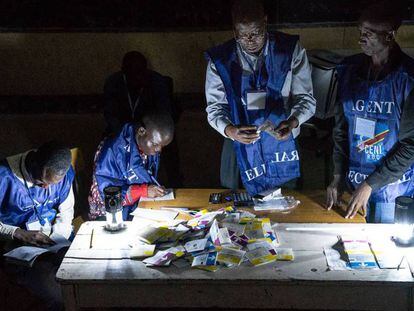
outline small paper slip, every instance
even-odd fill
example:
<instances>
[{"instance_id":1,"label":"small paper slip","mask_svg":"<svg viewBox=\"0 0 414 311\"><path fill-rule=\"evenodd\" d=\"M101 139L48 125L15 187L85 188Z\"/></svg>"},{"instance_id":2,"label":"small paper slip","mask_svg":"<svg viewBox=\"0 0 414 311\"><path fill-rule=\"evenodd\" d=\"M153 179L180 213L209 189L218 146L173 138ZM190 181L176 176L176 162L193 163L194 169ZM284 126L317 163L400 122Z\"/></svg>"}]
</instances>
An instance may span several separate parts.
<instances>
[{"instance_id":1,"label":"small paper slip","mask_svg":"<svg viewBox=\"0 0 414 311\"><path fill-rule=\"evenodd\" d=\"M32 266L36 258L40 255L44 253L48 252L48 250L44 248L35 247L29 246L22 246L14 249L3 255L5 257L9 260L10 260L17 263L20 261L22 265Z\"/></svg>"},{"instance_id":2,"label":"small paper slip","mask_svg":"<svg viewBox=\"0 0 414 311\"><path fill-rule=\"evenodd\" d=\"M177 211L163 210L150 209L142 208L136 208L131 214L135 216L140 218L144 218L157 221L168 221L173 220L177 217L178 213Z\"/></svg>"},{"instance_id":3,"label":"small paper slip","mask_svg":"<svg viewBox=\"0 0 414 311\"><path fill-rule=\"evenodd\" d=\"M145 259L143 262L148 265L155 266L162 266L169 265L170 262L176 258L183 256L185 252L185 249L181 246L177 246L179 247L173 247L168 249L164 251L159 251L153 256Z\"/></svg>"},{"instance_id":4,"label":"small paper slip","mask_svg":"<svg viewBox=\"0 0 414 311\"><path fill-rule=\"evenodd\" d=\"M401 263L404 256L398 247L396 247L395 243L389 239L384 238L380 240L371 240L370 243L371 249L376 259L378 266L382 269L393 269L402 268Z\"/></svg>"},{"instance_id":5,"label":"small paper slip","mask_svg":"<svg viewBox=\"0 0 414 311\"><path fill-rule=\"evenodd\" d=\"M223 247L218 253L217 257L217 261L221 263L229 264L234 265L240 265L246 252L241 250L239 250L232 248L227 247Z\"/></svg>"},{"instance_id":6,"label":"small paper slip","mask_svg":"<svg viewBox=\"0 0 414 311\"><path fill-rule=\"evenodd\" d=\"M248 211L241 211L240 218L240 222L242 222L241 220L244 218L255 218L256 216L256 215Z\"/></svg>"},{"instance_id":7,"label":"small paper slip","mask_svg":"<svg viewBox=\"0 0 414 311\"><path fill-rule=\"evenodd\" d=\"M263 226L261 221L253 221L246 224L245 233L245 235L249 237L249 241L254 241L259 239L263 239L265 238L264 233Z\"/></svg>"},{"instance_id":8,"label":"small paper slip","mask_svg":"<svg viewBox=\"0 0 414 311\"><path fill-rule=\"evenodd\" d=\"M196 268L215 272L219 268L216 265L217 256L217 252L212 252L210 253L202 254L198 256L194 257L192 264L192 268Z\"/></svg>"},{"instance_id":9,"label":"small paper slip","mask_svg":"<svg viewBox=\"0 0 414 311\"><path fill-rule=\"evenodd\" d=\"M260 248L257 248L247 252L246 255L252 265L257 266L268 263L273 262L276 260L277 256L269 253L268 249L263 247L258 247Z\"/></svg>"},{"instance_id":10,"label":"small paper slip","mask_svg":"<svg viewBox=\"0 0 414 311\"><path fill-rule=\"evenodd\" d=\"M217 216L223 213L224 212L208 212L210 213L198 214L197 213L196 217L190 220L189 220L187 224L192 227L201 226L207 226L214 221Z\"/></svg>"},{"instance_id":11,"label":"small paper slip","mask_svg":"<svg viewBox=\"0 0 414 311\"><path fill-rule=\"evenodd\" d=\"M211 226L209 231L211 238L212 241L214 245L221 245L220 242L220 230L218 224L219 223L215 220L214 220Z\"/></svg>"},{"instance_id":12,"label":"small paper slip","mask_svg":"<svg viewBox=\"0 0 414 311\"><path fill-rule=\"evenodd\" d=\"M337 250L330 248L324 248L324 252L327 263L329 270L333 271L337 271L350 270L350 268L345 261L340 258L340 254Z\"/></svg>"},{"instance_id":13,"label":"small paper slip","mask_svg":"<svg viewBox=\"0 0 414 311\"><path fill-rule=\"evenodd\" d=\"M251 251L258 248L263 248L268 250L269 254L276 256L277 254L275 247L270 243L267 241L259 241L257 242L251 243L246 245L247 249L250 251Z\"/></svg>"},{"instance_id":14,"label":"small paper slip","mask_svg":"<svg viewBox=\"0 0 414 311\"><path fill-rule=\"evenodd\" d=\"M151 201L161 201L174 200L175 198L173 189L169 188L171 189L167 189L167 194L161 197L151 198L140 198L141 203L142 202Z\"/></svg>"},{"instance_id":15,"label":"small paper slip","mask_svg":"<svg viewBox=\"0 0 414 311\"><path fill-rule=\"evenodd\" d=\"M276 248L277 258L277 260L286 261L290 261L294 260L294 254L292 249L290 248Z\"/></svg>"},{"instance_id":16,"label":"small paper slip","mask_svg":"<svg viewBox=\"0 0 414 311\"><path fill-rule=\"evenodd\" d=\"M245 235L238 236L236 235L232 235L231 238L232 242L235 244L243 247L247 245L249 241L249 238Z\"/></svg>"},{"instance_id":17,"label":"small paper slip","mask_svg":"<svg viewBox=\"0 0 414 311\"><path fill-rule=\"evenodd\" d=\"M219 237L220 245L225 245L232 244L229 233L227 228L220 228L219 231Z\"/></svg>"},{"instance_id":18,"label":"small paper slip","mask_svg":"<svg viewBox=\"0 0 414 311\"><path fill-rule=\"evenodd\" d=\"M197 239L199 240L195 240L187 242L184 246L184 247L188 253L190 253L202 251L206 248L206 245L208 241L207 239Z\"/></svg>"},{"instance_id":19,"label":"small paper slip","mask_svg":"<svg viewBox=\"0 0 414 311\"><path fill-rule=\"evenodd\" d=\"M344 246L345 252L348 256L349 264L352 269L374 269L379 267L376 263L375 258L367 241L363 239L354 239L346 237L342 237L342 242Z\"/></svg>"},{"instance_id":20,"label":"small paper slip","mask_svg":"<svg viewBox=\"0 0 414 311\"><path fill-rule=\"evenodd\" d=\"M224 222L223 221L222 226L228 230L230 235L243 235L246 227L246 225L236 223L228 222Z\"/></svg>"},{"instance_id":21,"label":"small paper slip","mask_svg":"<svg viewBox=\"0 0 414 311\"><path fill-rule=\"evenodd\" d=\"M276 197L271 199L267 201L263 201L254 199L254 210L257 211L284 211L289 210L297 206L300 202L301 201L296 200L292 197L291 196L289 197Z\"/></svg>"},{"instance_id":22,"label":"small paper slip","mask_svg":"<svg viewBox=\"0 0 414 311\"><path fill-rule=\"evenodd\" d=\"M155 245L151 245L141 244L142 245L136 244L130 251L130 257L131 259L138 258L143 258L153 256L155 249Z\"/></svg>"},{"instance_id":23,"label":"small paper slip","mask_svg":"<svg viewBox=\"0 0 414 311\"><path fill-rule=\"evenodd\" d=\"M137 231L137 238L142 241L148 244L153 244L162 237L169 233L171 231L167 228L163 227L145 226L147 227L139 228Z\"/></svg>"},{"instance_id":24,"label":"small paper slip","mask_svg":"<svg viewBox=\"0 0 414 311\"><path fill-rule=\"evenodd\" d=\"M225 218L223 220L224 223L234 223L238 224L240 220L240 215L242 214L238 213L229 213L231 214L227 214Z\"/></svg>"}]
</instances>

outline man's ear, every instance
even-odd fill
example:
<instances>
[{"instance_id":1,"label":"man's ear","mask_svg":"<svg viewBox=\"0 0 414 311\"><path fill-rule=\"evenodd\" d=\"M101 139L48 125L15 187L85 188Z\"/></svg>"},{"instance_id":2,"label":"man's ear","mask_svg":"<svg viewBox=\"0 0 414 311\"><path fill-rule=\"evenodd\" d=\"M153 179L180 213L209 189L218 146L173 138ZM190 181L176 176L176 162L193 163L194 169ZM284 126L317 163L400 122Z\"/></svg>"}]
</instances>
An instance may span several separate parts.
<instances>
[{"instance_id":1,"label":"man's ear","mask_svg":"<svg viewBox=\"0 0 414 311\"><path fill-rule=\"evenodd\" d=\"M144 136L146 134L146 130L145 128L141 126L141 128L140 126L137 130L137 135L140 136Z\"/></svg>"},{"instance_id":2,"label":"man's ear","mask_svg":"<svg viewBox=\"0 0 414 311\"><path fill-rule=\"evenodd\" d=\"M386 39L386 41L394 41L396 36L396 31L394 30L392 31L391 31L387 34Z\"/></svg>"}]
</instances>

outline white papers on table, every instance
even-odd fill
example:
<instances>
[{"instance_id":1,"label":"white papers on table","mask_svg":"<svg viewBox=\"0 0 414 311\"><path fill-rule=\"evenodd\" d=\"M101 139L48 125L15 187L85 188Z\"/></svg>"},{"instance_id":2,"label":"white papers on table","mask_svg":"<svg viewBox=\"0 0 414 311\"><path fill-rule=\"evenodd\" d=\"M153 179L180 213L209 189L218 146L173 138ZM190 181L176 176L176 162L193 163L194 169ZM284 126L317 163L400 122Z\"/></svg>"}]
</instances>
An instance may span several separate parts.
<instances>
[{"instance_id":1,"label":"white papers on table","mask_svg":"<svg viewBox=\"0 0 414 311\"><path fill-rule=\"evenodd\" d=\"M400 249L396 247L395 243L388 237L384 237L380 239L371 238L370 245L373 252L377 261L378 265L381 269L394 269L399 268L402 261L403 255Z\"/></svg>"},{"instance_id":2,"label":"white papers on table","mask_svg":"<svg viewBox=\"0 0 414 311\"><path fill-rule=\"evenodd\" d=\"M324 252L327 263L329 270L333 271L350 270L351 268L347 265L346 261L342 260L339 251L336 250L331 248L324 248Z\"/></svg>"},{"instance_id":3,"label":"white papers on table","mask_svg":"<svg viewBox=\"0 0 414 311\"><path fill-rule=\"evenodd\" d=\"M202 251L206 248L206 246L208 239L199 239L191 241L190 241L185 244L184 247L188 253L190 253Z\"/></svg>"},{"instance_id":4,"label":"white papers on table","mask_svg":"<svg viewBox=\"0 0 414 311\"><path fill-rule=\"evenodd\" d=\"M160 221L168 221L173 220L177 217L178 213L177 211L165 210L148 209L144 208L136 208L131 214L135 217L139 218L143 218L151 220Z\"/></svg>"},{"instance_id":5,"label":"white papers on table","mask_svg":"<svg viewBox=\"0 0 414 311\"><path fill-rule=\"evenodd\" d=\"M167 193L163 196L162 197L150 198L141 198L140 200L141 202L152 201L161 201L174 200L175 198L173 189L169 188L168 190L167 188Z\"/></svg>"},{"instance_id":6,"label":"white papers on table","mask_svg":"<svg viewBox=\"0 0 414 311\"><path fill-rule=\"evenodd\" d=\"M135 244L130 251L130 258L132 259L137 258L141 258L153 256L155 249L155 245L139 244Z\"/></svg>"},{"instance_id":7,"label":"white papers on table","mask_svg":"<svg viewBox=\"0 0 414 311\"><path fill-rule=\"evenodd\" d=\"M223 247L218 253L217 257L217 261L221 263L233 265L239 266L242 261L246 252L244 251L228 247Z\"/></svg>"}]
</instances>

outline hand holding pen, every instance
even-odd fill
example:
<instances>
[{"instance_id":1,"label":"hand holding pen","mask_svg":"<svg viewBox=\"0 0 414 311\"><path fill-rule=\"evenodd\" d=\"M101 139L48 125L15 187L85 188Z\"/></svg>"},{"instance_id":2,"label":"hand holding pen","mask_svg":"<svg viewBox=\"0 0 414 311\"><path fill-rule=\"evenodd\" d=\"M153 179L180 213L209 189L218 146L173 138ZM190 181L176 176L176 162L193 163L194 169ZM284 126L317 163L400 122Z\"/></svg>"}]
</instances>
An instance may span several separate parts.
<instances>
[{"instance_id":1,"label":"hand holding pen","mask_svg":"<svg viewBox=\"0 0 414 311\"><path fill-rule=\"evenodd\" d=\"M164 196L167 192L168 191L164 188L166 187L161 186L157 180L151 174L151 180L155 183L151 185L148 185L148 192L147 197L150 198L154 198Z\"/></svg>"}]
</instances>

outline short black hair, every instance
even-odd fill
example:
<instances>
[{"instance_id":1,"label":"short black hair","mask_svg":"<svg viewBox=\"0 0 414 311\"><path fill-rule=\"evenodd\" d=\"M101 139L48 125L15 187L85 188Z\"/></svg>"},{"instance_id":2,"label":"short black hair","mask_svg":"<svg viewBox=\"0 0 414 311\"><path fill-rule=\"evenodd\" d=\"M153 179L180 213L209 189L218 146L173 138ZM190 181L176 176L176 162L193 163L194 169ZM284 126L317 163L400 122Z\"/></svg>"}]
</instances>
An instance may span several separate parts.
<instances>
[{"instance_id":1,"label":"short black hair","mask_svg":"<svg viewBox=\"0 0 414 311\"><path fill-rule=\"evenodd\" d=\"M396 31L400 27L402 22L401 5L398 1L390 3L386 1L381 1L381 2L373 4L365 8L360 15L359 22L369 22L373 24L378 24L390 26L390 30Z\"/></svg>"},{"instance_id":2,"label":"short black hair","mask_svg":"<svg viewBox=\"0 0 414 311\"><path fill-rule=\"evenodd\" d=\"M44 170L45 169L52 173L55 176L62 176L66 174L70 167L71 163L71 153L70 149L61 143L56 141L50 141L43 144L39 147L35 153L35 160L37 165L40 170Z\"/></svg>"},{"instance_id":3,"label":"short black hair","mask_svg":"<svg viewBox=\"0 0 414 311\"><path fill-rule=\"evenodd\" d=\"M122 70L125 74L126 73L137 68L143 70L147 68L147 61L144 55L141 53L137 51L128 51L124 56L122 62Z\"/></svg>"},{"instance_id":4,"label":"short black hair","mask_svg":"<svg viewBox=\"0 0 414 311\"><path fill-rule=\"evenodd\" d=\"M235 0L233 3L231 12L233 25L237 23L247 23L251 22L260 21L266 16L264 9L263 3L259 0Z\"/></svg>"},{"instance_id":5,"label":"short black hair","mask_svg":"<svg viewBox=\"0 0 414 311\"><path fill-rule=\"evenodd\" d=\"M141 124L142 124L144 128L155 128L159 130L162 134L164 136L173 136L174 132L174 122L170 114L166 113L168 112L153 110L148 110L150 111L146 111L141 119Z\"/></svg>"}]
</instances>

